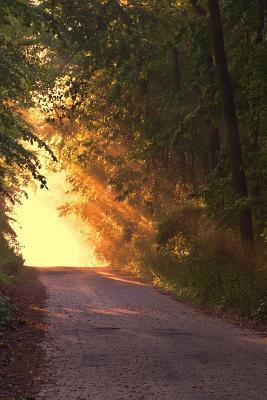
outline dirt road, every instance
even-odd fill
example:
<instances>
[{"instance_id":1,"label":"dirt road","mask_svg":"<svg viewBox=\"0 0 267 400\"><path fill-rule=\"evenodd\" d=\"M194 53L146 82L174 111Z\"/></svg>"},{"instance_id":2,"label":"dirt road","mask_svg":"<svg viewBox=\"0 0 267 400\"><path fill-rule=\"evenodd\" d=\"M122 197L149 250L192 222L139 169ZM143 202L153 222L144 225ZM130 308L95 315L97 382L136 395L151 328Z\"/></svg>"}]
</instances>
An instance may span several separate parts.
<instances>
[{"instance_id":1,"label":"dirt road","mask_svg":"<svg viewBox=\"0 0 267 400\"><path fill-rule=\"evenodd\" d=\"M202 315L190 307L175 301L151 287L113 274L109 270L69 268L40 268L41 279L48 291L48 298L46 306L48 328L43 345L47 353L47 363L40 381L40 393L38 399L65 400L69 399L86 400L142 400L211 400L267 400L267 390L266 343L257 336L214 318Z\"/></svg>"}]
</instances>

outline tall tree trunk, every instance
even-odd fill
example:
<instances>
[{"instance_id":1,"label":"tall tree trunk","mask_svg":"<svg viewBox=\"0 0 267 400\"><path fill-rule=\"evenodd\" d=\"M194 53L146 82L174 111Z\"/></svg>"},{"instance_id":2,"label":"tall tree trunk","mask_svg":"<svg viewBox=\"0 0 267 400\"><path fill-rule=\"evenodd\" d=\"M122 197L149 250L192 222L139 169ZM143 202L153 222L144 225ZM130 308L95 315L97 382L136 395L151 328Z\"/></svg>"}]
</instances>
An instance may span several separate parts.
<instances>
[{"instance_id":1,"label":"tall tree trunk","mask_svg":"<svg viewBox=\"0 0 267 400\"><path fill-rule=\"evenodd\" d=\"M209 132L209 165L211 170L213 170L215 169L218 162L218 153L220 149L220 141L219 132L218 128L211 128Z\"/></svg>"},{"instance_id":2,"label":"tall tree trunk","mask_svg":"<svg viewBox=\"0 0 267 400\"><path fill-rule=\"evenodd\" d=\"M209 155L209 151L205 149L205 150L202 155L202 160L203 176L204 180L210 173L210 168Z\"/></svg>"},{"instance_id":3,"label":"tall tree trunk","mask_svg":"<svg viewBox=\"0 0 267 400\"><path fill-rule=\"evenodd\" d=\"M229 147L234 187L236 193L239 199L246 201L248 194L247 182L244 171L243 160L240 138L239 129L236 115L236 111L233 91L225 51L223 30L219 3L218 0L208 0L208 4L210 17L210 22L213 39L214 50L216 67L218 78L222 104L222 108L225 121L227 137ZM247 207L240 212L239 221L240 233L244 257L251 263L254 263L255 253L255 249L251 210Z\"/></svg>"}]
</instances>

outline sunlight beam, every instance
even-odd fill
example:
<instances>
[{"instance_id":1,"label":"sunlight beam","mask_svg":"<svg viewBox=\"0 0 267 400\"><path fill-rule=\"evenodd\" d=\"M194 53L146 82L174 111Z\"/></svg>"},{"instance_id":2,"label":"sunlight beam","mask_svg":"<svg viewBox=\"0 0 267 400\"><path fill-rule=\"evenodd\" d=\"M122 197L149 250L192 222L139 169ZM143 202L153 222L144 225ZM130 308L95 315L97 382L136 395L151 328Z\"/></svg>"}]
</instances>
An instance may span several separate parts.
<instances>
[{"instance_id":1,"label":"sunlight beam","mask_svg":"<svg viewBox=\"0 0 267 400\"><path fill-rule=\"evenodd\" d=\"M31 188L27 190L29 198L23 200L22 204L15 207L14 213L14 217L17 221L13 226L17 234L18 240L22 248L22 253L25 260L25 264L29 266L62 266L97 267L102 266L95 253L94 245L85 243L78 226L83 224L77 217L75 222L73 217L60 217L57 209L66 199L66 178L64 172L49 172L48 179L49 190L43 189L43 190Z\"/></svg>"}]
</instances>

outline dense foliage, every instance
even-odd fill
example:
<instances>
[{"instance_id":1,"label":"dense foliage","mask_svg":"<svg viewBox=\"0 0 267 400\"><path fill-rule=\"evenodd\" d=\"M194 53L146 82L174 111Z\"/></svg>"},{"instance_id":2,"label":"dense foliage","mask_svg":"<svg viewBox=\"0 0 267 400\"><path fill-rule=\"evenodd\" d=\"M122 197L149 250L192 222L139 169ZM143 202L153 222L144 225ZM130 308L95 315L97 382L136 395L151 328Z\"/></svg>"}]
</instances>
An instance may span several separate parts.
<instances>
[{"instance_id":1,"label":"dense foliage","mask_svg":"<svg viewBox=\"0 0 267 400\"><path fill-rule=\"evenodd\" d=\"M248 2L227 0L215 1L96 1L75 1L75 10L71 1L58 0L46 3L47 11L57 17L65 43L57 54L65 67L60 72L57 87L61 94L50 98L55 103L50 121L63 132L62 162L67 164L74 191L81 193L76 203L65 204L64 212L77 212L95 226L103 239L99 248L114 265L154 276L157 281L169 283L180 294L196 301L239 310L248 315L262 317L266 312L265 282L267 193L266 188L266 119L265 96L266 82L264 26L266 14L266 3L260 0ZM122 203L116 205L113 198Z\"/></svg>"},{"instance_id":2,"label":"dense foliage","mask_svg":"<svg viewBox=\"0 0 267 400\"><path fill-rule=\"evenodd\" d=\"M54 34L44 40L46 58L53 64L55 80L38 94L40 108L46 113L47 120L60 137L58 144L61 165L67 170L77 200L62 206L62 213L75 212L95 227L99 252L115 266L149 276L160 283L171 287L180 295L197 302L235 310L252 317L266 318L266 231L267 201L266 82L266 42L264 35L266 12L266 0L208 0L120 0L47 0L30 7L32 13L41 13L40 32L53 24ZM38 175L38 162L31 152L23 150L20 139L33 140L14 106L27 107L25 101L36 81L36 68L45 66L32 43L24 47L12 39L13 47L2 46L14 66L11 71L16 79L15 87L4 81L3 107L9 114L6 131L8 154L2 157L10 166L1 168L10 186L17 185L12 171L16 168L29 171L44 184L42 176ZM24 8L27 1L3 2L5 10L12 10L10 4L20 3ZM27 40L29 26L19 17ZM11 190L2 183L3 191ZM10 43L8 34L4 43Z\"/></svg>"},{"instance_id":3,"label":"dense foliage","mask_svg":"<svg viewBox=\"0 0 267 400\"><path fill-rule=\"evenodd\" d=\"M27 1L4 0L0 1L0 72L1 76L0 87L0 191L1 195L0 210L0 282L9 280L8 275L13 276L21 266L23 262L15 234L10 225L11 220L9 216L12 209L12 204L18 201L23 193L26 183L33 177L42 187L46 187L46 180L40 171L41 166L36 152L36 148L42 148L49 152L52 158L54 157L51 151L43 141L33 133L32 127L26 121L24 112L32 103L32 94L40 85L40 79L44 76L43 63L41 59L41 54L43 47L40 40L40 29L44 28L44 16Z\"/></svg>"}]
</instances>

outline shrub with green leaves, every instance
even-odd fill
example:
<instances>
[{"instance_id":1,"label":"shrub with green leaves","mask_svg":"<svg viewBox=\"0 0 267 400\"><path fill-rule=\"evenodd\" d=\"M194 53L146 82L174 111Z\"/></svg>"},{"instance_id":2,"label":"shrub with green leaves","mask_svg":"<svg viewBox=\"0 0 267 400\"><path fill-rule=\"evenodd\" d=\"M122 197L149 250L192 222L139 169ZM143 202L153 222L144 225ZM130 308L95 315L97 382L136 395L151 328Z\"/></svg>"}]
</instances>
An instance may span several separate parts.
<instances>
[{"instance_id":1,"label":"shrub with green leaves","mask_svg":"<svg viewBox=\"0 0 267 400\"><path fill-rule=\"evenodd\" d=\"M14 309L10 303L8 298L4 296L0 296L0 324L3 324L11 320L13 315Z\"/></svg>"},{"instance_id":2,"label":"shrub with green leaves","mask_svg":"<svg viewBox=\"0 0 267 400\"><path fill-rule=\"evenodd\" d=\"M214 256L206 257L198 253L196 257L182 259L175 255L171 254L169 250L165 251L154 250L145 256L143 261L145 270L149 268L153 272L156 283L174 292L180 297L185 298L197 304L208 306L212 306L218 310L226 310L238 315L260 320L267 320L267 281L265 273L257 271L245 271L241 266L229 259L228 261L215 259ZM210 244L206 242L207 248Z\"/></svg>"}]
</instances>

